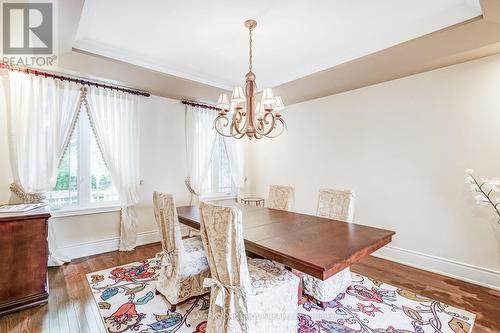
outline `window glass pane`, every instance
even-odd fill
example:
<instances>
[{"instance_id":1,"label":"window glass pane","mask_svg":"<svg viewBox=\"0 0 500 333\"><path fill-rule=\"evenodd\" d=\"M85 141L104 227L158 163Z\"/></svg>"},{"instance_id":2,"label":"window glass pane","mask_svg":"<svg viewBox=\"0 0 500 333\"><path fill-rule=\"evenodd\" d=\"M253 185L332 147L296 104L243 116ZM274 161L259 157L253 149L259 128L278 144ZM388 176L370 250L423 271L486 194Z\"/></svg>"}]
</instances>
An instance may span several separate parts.
<instances>
[{"instance_id":1,"label":"window glass pane","mask_svg":"<svg viewBox=\"0 0 500 333\"><path fill-rule=\"evenodd\" d=\"M118 194L111 182L111 178L103 159L95 138L92 132L88 118L83 113L79 118L74 132L70 140L69 146L63 157L59 167L57 180L55 188L47 195L50 206L54 209L74 206L85 207L90 207L98 205L103 202L113 202L118 201Z\"/></svg>"},{"instance_id":2,"label":"window glass pane","mask_svg":"<svg viewBox=\"0 0 500 333\"><path fill-rule=\"evenodd\" d=\"M224 143L223 138L219 137L216 142L216 145L214 149L212 162L208 171L207 181L206 181L203 193L210 194L232 194L234 187L230 172L230 165Z\"/></svg>"},{"instance_id":3,"label":"window glass pane","mask_svg":"<svg viewBox=\"0 0 500 333\"><path fill-rule=\"evenodd\" d=\"M78 140L79 136L79 128L77 126L70 140L69 146L64 154L59 167L56 184L53 191L49 192L48 197L50 206L55 208L70 205L76 205L79 203L78 196L78 158L79 152L78 148L79 144Z\"/></svg>"},{"instance_id":4,"label":"window glass pane","mask_svg":"<svg viewBox=\"0 0 500 333\"><path fill-rule=\"evenodd\" d=\"M90 202L97 202L116 201L118 200L118 196L117 192L112 184L111 178L109 172L105 163L95 137L91 132L90 139L90 155L91 160L90 167L90 181L91 195Z\"/></svg>"},{"instance_id":5,"label":"window glass pane","mask_svg":"<svg viewBox=\"0 0 500 333\"><path fill-rule=\"evenodd\" d=\"M230 171L230 165L226 150L223 139L222 138L218 140L219 142L218 146L219 152L219 164L218 187L218 193L224 193L231 194L233 186L232 185L232 179Z\"/></svg>"}]
</instances>

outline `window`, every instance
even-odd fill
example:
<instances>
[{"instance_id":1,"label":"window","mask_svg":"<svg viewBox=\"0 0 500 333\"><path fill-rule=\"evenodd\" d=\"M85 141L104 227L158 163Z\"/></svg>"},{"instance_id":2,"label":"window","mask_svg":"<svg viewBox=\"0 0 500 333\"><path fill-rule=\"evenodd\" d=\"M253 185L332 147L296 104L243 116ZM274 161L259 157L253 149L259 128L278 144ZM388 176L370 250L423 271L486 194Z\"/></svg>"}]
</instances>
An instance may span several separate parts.
<instances>
[{"instance_id":1,"label":"window","mask_svg":"<svg viewBox=\"0 0 500 333\"><path fill-rule=\"evenodd\" d=\"M230 171L230 164L223 138L218 136L215 144L212 162L208 171L208 178L204 189L204 193L210 195L229 195L234 194L235 188Z\"/></svg>"},{"instance_id":2,"label":"window","mask_svg":"<svg viewBox=\"0 0 500 333\"><path fill-rule=\"evenodd\" d=\"M90 125L89 119L85 112L82 112L70 141L68 148L64 154L59 167L56 184L53 190L47 195L51 209L82 208L92 208L106 205L107 206L118 203L118 195L113 185L108 171L103 159Z\"/></svg>"}]
</instances>

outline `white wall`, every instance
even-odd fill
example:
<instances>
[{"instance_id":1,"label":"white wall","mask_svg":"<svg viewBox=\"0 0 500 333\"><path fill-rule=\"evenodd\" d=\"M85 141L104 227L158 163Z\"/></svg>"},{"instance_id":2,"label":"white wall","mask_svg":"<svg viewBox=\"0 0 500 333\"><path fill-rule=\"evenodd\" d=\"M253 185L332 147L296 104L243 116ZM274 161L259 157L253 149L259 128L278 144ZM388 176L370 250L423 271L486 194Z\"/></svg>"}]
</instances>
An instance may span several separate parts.
<instances>
[{"instance_id":1,"label":"white wall","mask_svg":"<svg viewBox=\"0 0 500 333\"><path fill-rule=\"evenodd\" d=\"M500 288L500 263L499 250L487 212L475 206L468 188L464 183L464 169L473 168L480 175L487 177L500 176L500 55L483 59L290 106L284 115L290 130L277 139L261 140L248 147L250 192L267 198L268 184L291 184L296 188L296 211L314 214L317 203L318 188L327 187L355 190L356 196L355 223L390 229L398 232L390 246L378 254L406 263ZM500 224L495 228L500 232Z\"/></svg>"},{"instance_id":2,"label":"white wall","mask_svg":"<svg viewBox=\"0 0 500 333\"><path fill-rule=\"evenodd\" d=\"M179 101L153 96L149 98L142 98L139 105L141 128L140 148L141 152L141 171L143 182L141 190L141 201L137 207L139 220L138 231L139 235L138 240L139 244L153 241L158 239L157 230L152 209L152 191L157 190L173 193L178 205L189 203L190 196L184 184L186 164L184 134L184 107ZM106 213L54 218L53 223L57 244L62 251L72 257L79 257L90 254L113 250L117 248L119 233L119 212L106 212ZM7 203L11 196L8 186L12 180L11 170L8 158L1 158L0 163L0 203ZM8 157L8 150L4 108L0 108L0 155Z\"/></svg>"}]
</instances>

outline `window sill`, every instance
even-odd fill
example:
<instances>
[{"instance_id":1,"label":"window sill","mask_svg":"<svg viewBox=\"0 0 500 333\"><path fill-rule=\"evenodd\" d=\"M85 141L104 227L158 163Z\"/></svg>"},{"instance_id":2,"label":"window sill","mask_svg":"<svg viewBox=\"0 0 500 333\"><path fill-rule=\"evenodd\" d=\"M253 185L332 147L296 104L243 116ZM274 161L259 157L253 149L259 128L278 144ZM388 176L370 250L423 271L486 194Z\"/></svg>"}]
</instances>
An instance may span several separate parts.
<instances>
[{"instance_id":1,"label":"window sill","mask_svg":"<svg viewBox=\"0 0 500 333\"><path fill-rule=\"evenodd\" d=\"M208 194L200 196L200 200L212 201L223 200L231 200L229 199L235 200L237 197L237 195L233 194Z\"/></svg>"},{"instance_id":2,"label":"window sill","mask_svg":"<svg viewBox=\"0 0 500 333\"><path fill-rule=\"evenodd\" d=\"M50 210L51 216L55 218L73 216L87 215L119 211L121 210L121 207L117 205L113 205L109 206L87 207L75 207Z\"/></svg>"}]
</instances>

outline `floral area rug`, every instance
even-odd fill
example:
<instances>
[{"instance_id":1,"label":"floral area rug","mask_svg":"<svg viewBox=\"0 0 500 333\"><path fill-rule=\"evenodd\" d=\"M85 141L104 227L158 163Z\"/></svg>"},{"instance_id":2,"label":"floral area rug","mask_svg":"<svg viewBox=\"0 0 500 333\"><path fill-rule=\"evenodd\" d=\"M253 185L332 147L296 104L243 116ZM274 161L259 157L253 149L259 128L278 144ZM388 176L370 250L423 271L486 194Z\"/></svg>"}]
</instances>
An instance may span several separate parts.
<instances>
[{"instance_id":1,"label":"floral area rug","mask_svg":"<svg viewBox=\"0 0 500 333\"><path fill-rule=\"evenodd\" d=\"M467 333L471 332L475 317L472 313L465 311L358 274L352 273L353 285L329 303L325 311L312 302L306 302L298 307L298 332L309 333L371 333L444 332ZM198 333L205 332L209 301L209 295L198 297L178 306L175 312L169 312L169 304L162 295L155 295L155 283L161 263L155 259L150 259L143 262L121 266L88 274L87 278L105 325L110 333L120 332L151 333L161 332L170 333Z\"/></svg>"}]
</instances>

